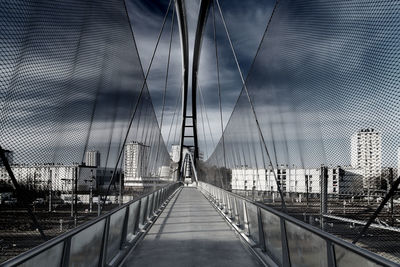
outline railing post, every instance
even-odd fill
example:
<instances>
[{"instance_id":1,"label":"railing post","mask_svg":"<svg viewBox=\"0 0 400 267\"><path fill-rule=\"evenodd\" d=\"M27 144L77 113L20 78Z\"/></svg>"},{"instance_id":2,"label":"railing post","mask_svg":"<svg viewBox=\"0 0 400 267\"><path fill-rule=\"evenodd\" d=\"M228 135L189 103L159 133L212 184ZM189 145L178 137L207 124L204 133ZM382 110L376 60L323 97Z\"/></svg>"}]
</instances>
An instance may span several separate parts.
<instances>
[{"instance_id":1,"label":"railing post","mask_svg":"<svg viewBox=\"0 0 400 267\"><path fill-rule=\"evenodd\" d=\"M134 228L133 232L134 230L134 235L136 235L139 230L140 226L139 227L140 223L140 219L141 205L141 201L143 200L139 199L138 202L138 207L137 212L135 216L135 223Z\"/></svg>"},{"instance_id":2,"label":"railing post","mask_svg":"<svg viewBox=\"0 0 400 267\"><path fill-rule=\"evenodd\" d=\"M162 203L162 191L160 188L158 192L157 203L157 209L158 211L161 207Z\"/></svg>"},{"instance_id":3,"label":"railing post","mask_svg":"<svg viewBox=\"0 0 400 267\"><path fill-rule=\"evenodd\" d=\"M148 196L144 197L147 199L146 204L145 206L144 204L143 215L143 226L146 225L147 220L146 216L147 218L147 212L149 200L149 197Z\"/></svg>"},{"instance_id":4,"label":"railing post","mask_svg":"<svg viewBox=\"0 0 400 267\"><path fill-rule=\"evenodd\" d=\"M261 214L261 210L258 206L257 209L258 225L259 239L259 243L260 249L264 252L266 251L265 240L263 226L262 218Z\"/></svg>"},{"instance_id":5,"label":"railing post","mask_svg":"<svg viewBox=\"0 0 400 267\"><path fill-rule=\"evenodd\" d=\"M237 202L237 198L235 197L233 198L234 204L234 211L235 213L234 217L236 222L236 225L240 225L240 219L238 206Z\"/></svg>"},{"instance_id":6,"label":"railing post","mask_svg":"<svg viewBox=\"0 0 400 267\"><path fill-rule=\"evenodd\" d=\"M232 207L232 198L229 194L228 192L227 194L227 198L228 216L231 220L233 218Z\"/></svg>"},{"instance_id":7,"label":"railing post","mask_svg":"<svg viewBox=\"0 0 400 267\"><path fill-rule=\"evenodd\" d=\"M327 212L328 200L328 168L325 166L321 166L320 171L320 226L322 230L325 230L325 220L324 216Z\"/></svg>"},{"instance_id":8,"label":"railing post","mask_svg":"<svg viewBox=\"0 0 400 267\"><path fill-rule=\"evenodd\" d=\"M110 216L109 216L105 218L105 224L104 228L102 241L100 254L99 261L99 267L103 267L106 265L107 255L107 249L109 230L110 220Z\"/></svg>"},{"instance_id":9,"label":"railing post","mask_svg":"<svg viewBox=\"0 0 400 267\"><path fill-rule=\"evenodd\" d=\"M333 245L331 241L326 239L327 251L327 259L328 267L336 267L336 260L335 258L334 249Z\"/></svg>"},{"instance_id":10,"label":"railing post","mask_svg":"<svg viewBox=\"0 0 400 267\"><path fill-rule=\"evenodd\" d=\"M62 267L66 267L69 266L70 253L71 243L71 238L67 238L64 242L63 250L62 255L61 265Z\"/></svg>"},{"instance_id":11,"label":"railing post","mask_svg":"<svg viewBox=\"0 0 400 267\"><path fill-rule=\"evenodd\" d=\"M290 266L290 260L288 243L287 236L285 221L283 218L280 218L281 232L282 253L283 259L283 266Z\"/></svg>"},{"instance_id":12,"label":"railing post","mask_svg":"<svg viewBox=\"0 0 400 267\"><path fill-rule=\"evenodd\" d=\"M247 236L248 235L249 237L250 233L250 229L249 224L248 213L247 208L246 201L243 201L244 219L244 230Z\"/></svg>"},{"instance_id":13,"label":"railing post","mask_svg":"<svg viewBox=\"0 0 400 267\"><path fill-rule=\"evenodd\" d=\"M125 244L126 244L127 228L129 217L129 206L127 206L124 218L123 226L122 230L121 235L120 249L124 248Z\"/></svg>"}]
</instances>

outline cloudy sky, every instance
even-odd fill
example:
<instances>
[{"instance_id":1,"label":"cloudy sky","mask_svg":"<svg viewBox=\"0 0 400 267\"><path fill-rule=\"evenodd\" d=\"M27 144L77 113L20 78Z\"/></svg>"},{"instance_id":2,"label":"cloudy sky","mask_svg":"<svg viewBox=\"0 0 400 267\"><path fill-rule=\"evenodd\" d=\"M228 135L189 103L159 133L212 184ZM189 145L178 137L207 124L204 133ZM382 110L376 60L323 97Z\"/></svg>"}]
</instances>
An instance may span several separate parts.
<instances>
[{"instance_id":1,"label":"cloudy sky","mask_svg":"<svg viewBox=\"0 0 400 267\"><path fill-rule=\"evenodd\" d=\"M335 1L281 0L264 35L275 1L220 1L244 77L269 151L276 163L316 166L322 163L346 165L350 164L350 140L352 135L363 128L373 128L382 135L382 166L397 166L397 152L400 145L400 111L397 107L400 100L400 46L398 41L400 20L400 2L384 0L378 2L352 1ZM91 2L75 0L51 5L49 1L17 1L20 8L14 8L13 1L5 1L0 12L0 29L2 33L0 56L0 134L3 146L14 151L21 161L36 160L43 156L42 162L58 162L58 158L64 158L63 162L80 161L87 146L108 155L111 145L114 159L143 84L143 69L147 70L168 5L167 1L127 0L129 19L122 1L97 1ZM167 15L166 23L147 82L152 101L146 91L134 120L128 138L150 144L158 154L158 126L161 122L161 112L170 40L171 44L171 56L162 133L168 145L178 142L177 119L172 123L175 106L179 110L179 94L181 86L181 54L176 20L172 31L173 8ZM246 152L242 159L256 158L259 162L264 159L254 118L245 93L237 102L242 86L218 12L216 12L216 39L218 45L223 108L223 121L227 130L225 136L233 155ZM218 105L216 62L213 37L213 14L211 9L206 25L200 62L198 105L198 131L201 147L207 159L221 135ZM186 1L189 30L190 54L192 51L199 1ZM216 153L220 159L222 151L220 142ZM248 164L231 158L232 164ZM167 159L167 150L162 151ZM229 117L235 105L235 112Z\"/></svg>"},{"instance_id":2,"label":"cloudy sky","mask_svg":"<svg viewBox=\"0 0 400 267\"><path fill-rule=\"evenodd\" d=\"M246 75L252 62L265 30L275 1L271 0L264 1L252 0L244 2L239 0L231 1L220 0L220 4L244 75ZM212 10L210 10L207 22L201 55L199 77L199 84L203 94L207 116L203 110L201 103L198 103L198 132L203 152L211 153L214 144L219 140L221 133L219 114L215 52L213 34L213 19ZM139 53L144 70L147 70L169 1L165 0L140 0L128 1L128 8ZM219 54L221 89L224 126L226 124L242 87L239 74L236 68L220 16L216 6L215 13L217 42ZM161 117L162 98L164 88L171 27L172 10L171 10L149 75L148 84L159 122ZM181 68L180 45L177 25L175 19L171 53L171 59L164 119L162 132L166 141L180 88L181 78ZM200 0L185 1L188 19L190 51L191 58ZM207 141L205 143L202 124L202 117L205 124L206 137ZM206 117L209 118L212 132L210 133ZM198 102L201 97L198 92Z\"/></svg>"}]
</instances>

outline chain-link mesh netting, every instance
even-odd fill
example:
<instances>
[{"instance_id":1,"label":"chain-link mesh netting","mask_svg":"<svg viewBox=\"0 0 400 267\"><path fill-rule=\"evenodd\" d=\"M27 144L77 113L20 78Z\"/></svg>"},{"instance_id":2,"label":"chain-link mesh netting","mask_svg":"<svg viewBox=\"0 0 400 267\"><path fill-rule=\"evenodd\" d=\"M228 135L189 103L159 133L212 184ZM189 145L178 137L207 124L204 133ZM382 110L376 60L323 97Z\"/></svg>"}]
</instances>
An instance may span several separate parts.
<instances>
[{"instance_id":1,"label":"chain-link mesh netting","mask_svg":"<svg viewBox=\"0 0 400 267\"><path fill-rule=\"evenodd\" d=\"M250 102L244 87L224 132L224 135L207 161L202 166L203 179L280 209L282 205L278 189L280 188L289 214L350 241L355 240L371 217L372 223L356 244L399 263L400 249L398 242L400 235L400 191L390 189L397 179L400 159L400 115L398 106L400 94L400 1L336 1L280 0L276 7L246 81ZM223 167L224 156L228 170L216 167Z\"/></svg>"},{"instance_id":2,"label":"chain-link mesh netting","mask_svg":"<svg viewBox=\"0 0 400 267\"><path fill-rule=\"evenodd\" d=\"M168 178L169 156L163 141L143 74L124 1L120 0L106 1L86 1L74 0L52 1L43 0L31 1L0 1L0 143L5 161L0 161L0 190L1 194L0 215L0 261L16 255L97 215L99 201L104 203L103 210L107 210L161 183L160 174ZM20 188L18 193L11 178L6 161ZM110 185L108 197L104 197ZM137 105L135 116L131 119ZM42 236L37 229L43 230Z\"/></svg>"}]
</instances>

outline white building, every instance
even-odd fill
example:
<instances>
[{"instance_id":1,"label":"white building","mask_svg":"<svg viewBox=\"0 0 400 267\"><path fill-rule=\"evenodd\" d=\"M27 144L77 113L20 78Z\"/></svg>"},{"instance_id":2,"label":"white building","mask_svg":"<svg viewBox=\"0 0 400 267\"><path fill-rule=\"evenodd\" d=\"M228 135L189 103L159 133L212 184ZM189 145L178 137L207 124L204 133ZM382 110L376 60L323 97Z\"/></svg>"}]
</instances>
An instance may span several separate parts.
<instances>
[{"instance_id":1,"label":"white building","mask_svg":"<svg viewBox=\"0 0 400 267\"><path fill-rule=\"evenodd\" d=\"M18 183L21 185L34 190L48 190L66 192L71 192L74 187L76 178L78 185L78 191L88 191L91 185L94 191L96 188L96 167L81 166L77 164L66 165L58 164L49 164L24 164L12 165L11 168ZM5 168L0 168L0 181L4 184L11 184L11 180Z\"/></svg>"},{"instance_id":2,"label":"white building","mask_svg":"<svg viewBox=\"0 0 400 267\"><path fill-rule=\"evenodd\" d=\"M382 167L382 144L381 136L379 132L374 131L374 129L362 129L352 135L351 140L351 166L356 169L363 169L363 189L376 189L379 187Z\"/></svg>"},{"instance_id":3,"label":"white building","mask_svg":"<svg viewBox=\"0 0 400 267\"><path fill-rule=\"evenodd\" d=\"M149 176L148 171L149 159L150 151L150 147L138 142L131 142L126 144L124 154L124 187L143 187L143 178L147 177Z\"/></svg>"},{"instance_id":4,"label":"white building","mask_svg":"<svg viewBox=\"0 0 400 267\"><path fill-rule=\"evenodd\" d=\"M93 150L91 151L86 151L85 156L85 162L86 166L92 166L99 167L100 165L100 155L99 151Z\"/></svg>"},{"instance_id":5,"label":"white building","mask_svg":"<svg viewBox=\"0 0 400 267\"><path fill-rule=\"evenodd\" d=\"M172 145L171 150L170 157L171 155L171 160L175 163L179 162L180 156L180 145Z\"/></svg>"},{"instance_id":6,"label":"white building","mask_svg":"<svg viewBox=\"0 0 400 267\"><path fill-rule=\"evenodd\" d=\"M252 190L261 191L278 192L276 180L282 185L282 192L293 193L320 193L320 168L310 169L290 168L287 166L282 166L278 169L254 169L245 167L232 169L232 190ZM340 176L340 167L328 168L328 194L339 194L341 190L339 190L341 181Z\"/></svg>"}]
</instances>

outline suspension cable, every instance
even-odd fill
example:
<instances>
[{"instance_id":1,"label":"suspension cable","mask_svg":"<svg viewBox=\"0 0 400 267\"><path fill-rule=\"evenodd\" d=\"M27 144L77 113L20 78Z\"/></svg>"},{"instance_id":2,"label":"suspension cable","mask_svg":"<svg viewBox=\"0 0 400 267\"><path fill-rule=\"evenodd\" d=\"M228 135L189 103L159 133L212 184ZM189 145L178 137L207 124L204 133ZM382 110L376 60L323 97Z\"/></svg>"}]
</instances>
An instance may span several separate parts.
<instances>
[{"instance_id":1,"label":"suspension cable","mask_svg":"<svg viewBox=\"0 0 400 267\"><path fill-rule=\"evenodd\" d=\"M164 114L166 98L166 95L168 83L169 70L170 62L171 51L173 34L174 28L174 24L175 18L174 20L175 14L175 9L173 9L173 12L171 22L170 36L169 47L167 63L166 70L165 84L163 93L162 108L161 116L160 120L160 124L159 129L160 127L160 132L157 145L157 152L155 162L154 164L156 164L158 160L158 157L161 140Z\"/></svg>"},{"instance_id":2,"label":"suspension cable","mask_svg":"<svg viewBox=\"0 0 400 267\"><path fill-rule=\"evenodd\" d=\"M216 38L216 32L215 11L215 1L213 1L212 9L213 21L213 33L215 49L216 62L217 76L218 97L219 105L220 117L222 145L223 149L223 158L224 166L226 169L226 165L225 144L224 135L223 122L223 118L222 109L221 96L220 75L219 67L218 46Z\"/></svg>"},{"instance_id":3,"label":"suspension cable","mask_svg":"<svg viewBox=\"0 0 400 267\"><path fill-rule=\"evenodd\" d=\"M203 104L204 111L208 125L209 130L211 138L212 144L215 148L216 146L213 135L212 134L210 123L210 121L208 117L208 113L205 107L205 103L203 94L202 89L200 85L200 83L198 83L198 87L200 94L201 99L200 104Z\"/></svg>"},{"instance_id":4,"label":"suspension cable","mask_svg":"<svg viewBox=\"0 0 400 267\"><path fill-rule=\"evenodd\" d=\"M141 99L143 94L144 89L147 83L147 79L154 59L157 50L166 21L172 2L172 0L170 0L169 3L167 10L163 19L162 25L160 30L152 56L148 67L145 75L141 89L132 114L129 123L125 137L123 143L122 148L117 159L117 160L110 183L108 186L105 197L103 201L103 205L102 206L104 206L105 202L110 190L111 186L114 182L115 178L115 174L118 167L119 162L121 159L131 127L134 119ZM131 32L134 43L135 41L132 28L131 27ZM124 5L126 13L127 13L127 11L127 7L125 2L124 0ZM129 21L129 15L127 14L128 19ZM140 59L139 57L139 61L140 63ZM102 207L101 208L102 211Z\"/></svg>"},{"instance_id":5,"label":"suspension cable","mask_svg":"<svg viewBox=\"0 0 400 267\"><path fill-rule=\"evenodd\" d=\"M205 152L208 158L209 155L208 154L208 145L206 137L205 126L204 119L203 110L204 109L200 108L200 113L202 124L202 128L204 139L205 148Z\"/></svg>"},{"instance_id":6,"label":"suspension cable","mask_svg":"<svg viewBox=\"0 0 400 267\"><path fill-rule=\"evenodd\" d=\"M177 99L173 115L172 120L170 126L170 127L167 139L167 147L169 147L169 143L171 134L172 128L174 124L176 113L177 113L179 104L181 97L182 90L179 90L179 95Z\"/></svg>"},{"instance_id":7,"label":"suspension cable","mask_svg":"<svg viewBox=\"0 0 400 267\"><path fill-rule=\"evenodd\" d=\"M281 188L282 184L278 183L278 182L269 151L268 150L260 125L255 109L254 105L247 88L240 65L239 64L235 50L232 42L230 36L220 5L218 0L216 1L221 18L224 27L230 46L241 80L248 100L255 120L260 138L261 138L264 148L268 157L277 186L281 199L282 207L284 211L286 211L286 207ZM276 9L279 1L277 0L275 4L264 34L265 35L268 29L273 16ZM258 54L258 50L257 52L256 56ZM259 50L260 46L258 49Z\"/></svg>"}]
</instances>

